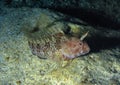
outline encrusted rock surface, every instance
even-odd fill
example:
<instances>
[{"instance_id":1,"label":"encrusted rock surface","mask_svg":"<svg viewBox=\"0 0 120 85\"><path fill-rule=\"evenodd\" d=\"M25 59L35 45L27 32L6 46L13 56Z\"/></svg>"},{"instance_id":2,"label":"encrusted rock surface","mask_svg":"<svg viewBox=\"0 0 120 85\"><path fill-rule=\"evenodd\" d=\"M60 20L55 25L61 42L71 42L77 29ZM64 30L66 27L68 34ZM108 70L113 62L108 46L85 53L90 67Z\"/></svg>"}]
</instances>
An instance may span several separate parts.
<instances>
[{"instance_id":1,"label":"encrusted rock surface","mask_svg":"<svg viewBox=\"0 0 120 85\"><path fill-rule=\"evenodd\" d=\"M86 20L88 22L96 25L96 24L101 26L101 25L103 26L112 27L112 29L119 29L120 27L120 5L119 0L91 0L93 1L87 0L1 0L0 3L1 8L2 6L19 8L20 7L38 7L47 8L59 11L63 13L66 13L80 18L81 19Z\"/></svg>"},{"instance_id":2,"label":"encrusted rock surface","mask_svg":"<svg viewBox=\"0 0 120 85\"><path fill-rule=\"evenodd\" d=\"M26 37L21 29L25 22L26 23L30 23L34 26L37 20L37 19L41 13L45 14L49 17L54 16L58 17L58 15L57 15L52 12L48 10L33 8L32 9L28 8L4 8L1 10L0 17L0 85L52 85L56 85L54 84L61 85L112 85L119 85L120 83L120 32L118 31L103 28L99 27L96 30L94 27L86 25L71 23L73 28L73 29L78 27L80 30L85 31L89 30L89 34L86 40L90 46L91 48L91 52L87 55L76 58L75 59L71 61L65 67L66 62L67 61L65 61L58 63L48 59L40 59L36 56L32 54L28 44L28 41ZM62 63L63 67L59 65Z\"/></svg>"}]
</instances>

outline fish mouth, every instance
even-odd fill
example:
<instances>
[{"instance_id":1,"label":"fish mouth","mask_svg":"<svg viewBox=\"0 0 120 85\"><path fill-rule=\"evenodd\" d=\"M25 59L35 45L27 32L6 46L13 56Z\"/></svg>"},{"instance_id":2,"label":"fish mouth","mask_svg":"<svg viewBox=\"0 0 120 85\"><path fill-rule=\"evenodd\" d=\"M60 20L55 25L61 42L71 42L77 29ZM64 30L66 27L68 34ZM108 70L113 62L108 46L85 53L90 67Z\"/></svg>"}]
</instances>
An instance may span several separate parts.
<instances>
[{"instance_id":1,"label":"fish mouth","mask_svg":"<svg viewBox=\"0 0 120 85\"><path fill-rule=\"evenodd\" d=\"M78 57L82 55L84 55L88 53L89 53L90 49L86 50L88 51L83 51L83 50L75 54L73 53L74 54L70 53L67 53L63 50L61 50L61 52L64 58L72 59Z\"/></svg>"},{"instance_id":2,"label":"fish mouth","mask_svg":"<svg viewBox=\"0 0 120 85\"><path fill-rule=\"evenodd\" d=\"M88 54L90 51L91 50L84 52L79 55L79 56L82 55Z\"/></svg>"},{"instance_id":3,"label":"fish mouth","mask_svg":"<svg viewBox=\"0 0 120 85\"><path fill-rule=\"evenodd\" d=\"M82 51L74 55L74 56L78 57L82 55L88 54L90 51L90 49L86 51Z\"/></svg>"}]
</instances>

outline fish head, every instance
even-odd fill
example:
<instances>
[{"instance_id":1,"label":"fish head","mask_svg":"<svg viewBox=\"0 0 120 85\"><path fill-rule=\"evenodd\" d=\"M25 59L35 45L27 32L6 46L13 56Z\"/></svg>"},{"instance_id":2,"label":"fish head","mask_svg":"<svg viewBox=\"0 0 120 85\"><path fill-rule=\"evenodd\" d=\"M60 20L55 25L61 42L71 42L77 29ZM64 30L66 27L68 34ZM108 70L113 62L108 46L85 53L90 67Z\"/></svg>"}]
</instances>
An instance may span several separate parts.
<instances>
[{"instance_id":1,"label":"fish head","mask_svg":"<svg viewBox=\"0 0 120 85\"><path fill-rule=\"evenodd\" d=\"M90 49L90 48L87 43L77 38L73 37L72 38L66 41L62 44L61 45L61 52L62 54L65 58L72 59L79 56L84 55L88 53L89 53Z\"/></svg>"}]
</instances>

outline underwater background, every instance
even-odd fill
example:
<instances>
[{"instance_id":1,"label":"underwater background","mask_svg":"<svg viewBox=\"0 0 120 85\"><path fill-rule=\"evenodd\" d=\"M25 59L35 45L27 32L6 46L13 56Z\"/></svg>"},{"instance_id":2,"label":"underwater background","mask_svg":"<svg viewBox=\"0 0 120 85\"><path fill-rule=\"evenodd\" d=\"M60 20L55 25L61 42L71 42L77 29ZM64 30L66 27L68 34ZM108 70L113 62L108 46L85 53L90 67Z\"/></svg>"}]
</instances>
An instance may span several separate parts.
<instances>
[{"instance_id":1,"label":"underwater background","mask_svg":"<svg viewBox=\"0 0 120 85\"><path fill-rule=\"evenodd\" d=\"M87 0L0 0L0 85L120 85L120 9L120 4L119 0L91 0L93 1Z\"/></svg>"}]
</instances>

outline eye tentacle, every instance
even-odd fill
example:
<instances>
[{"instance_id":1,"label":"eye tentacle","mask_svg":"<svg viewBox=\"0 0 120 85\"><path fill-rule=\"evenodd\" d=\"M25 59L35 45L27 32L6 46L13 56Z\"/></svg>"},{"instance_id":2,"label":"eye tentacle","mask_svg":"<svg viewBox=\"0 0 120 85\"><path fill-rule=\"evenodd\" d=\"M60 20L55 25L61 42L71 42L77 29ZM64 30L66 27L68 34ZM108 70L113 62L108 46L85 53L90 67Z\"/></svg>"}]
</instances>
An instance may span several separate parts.
<instances>
[{"instance_id":1,"label":"eye tentacle","mask_svg":"<svg viewBox=\"0 0 120 85\"><path fill-rule=\"evenodd\" d=\"M83 35L82 35L80 39L81 41L85 39L84 38L88 35L89 31L87 32Z\"/></svg>"}]
</instances>

